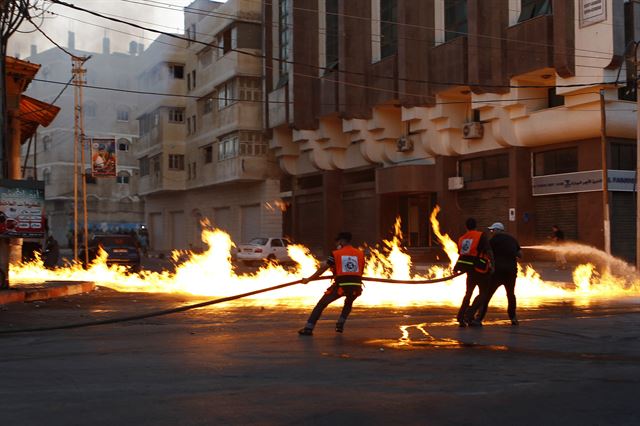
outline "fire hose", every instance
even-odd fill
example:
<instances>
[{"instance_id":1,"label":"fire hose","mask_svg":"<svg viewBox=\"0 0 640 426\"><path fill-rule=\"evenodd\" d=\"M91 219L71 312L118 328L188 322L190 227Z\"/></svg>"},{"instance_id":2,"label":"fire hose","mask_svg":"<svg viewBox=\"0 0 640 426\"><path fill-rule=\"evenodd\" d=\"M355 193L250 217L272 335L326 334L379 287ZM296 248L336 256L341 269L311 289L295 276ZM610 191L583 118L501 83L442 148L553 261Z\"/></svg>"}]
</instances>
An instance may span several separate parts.
<instances>
[{"instance_id":1,"label":"fire hose","mask_svg":"<svg viewBox=\"0 0 640 426\"><path fill-rule=\"evenodd\" d=\"M150 312L142 314L92 321L83 322L52 326L11 330L0 330L0 335L59 330L79 328L138 320L183 312L212 305L218 304L284 288L303 283L302 279L269 287L253 291L225 297L163 310ZM444 277L430 279L416 280L401 280L381 278L363 277L363 281L396 284L410 284L414 285L429 284L433 284L450 280L464 274L466 272L455 272L454 274ZM334 276L321 276L308 281L314 281L325 280L334 278Z\"/></svg>"}]
</instances>

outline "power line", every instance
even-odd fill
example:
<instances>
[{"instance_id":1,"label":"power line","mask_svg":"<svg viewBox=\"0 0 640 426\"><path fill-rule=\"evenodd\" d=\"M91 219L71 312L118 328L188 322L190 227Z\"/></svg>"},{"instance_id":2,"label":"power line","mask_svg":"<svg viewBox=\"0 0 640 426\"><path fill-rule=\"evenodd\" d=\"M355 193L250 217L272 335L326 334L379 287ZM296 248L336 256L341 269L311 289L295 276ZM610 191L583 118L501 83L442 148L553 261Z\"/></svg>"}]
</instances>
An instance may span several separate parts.
<instances>
[{"instance_id":1,"label":"power line","mask_svg":"<svg viewBox=\"0 0 640 426\"><path fill-rule=\"evenodd\" d=\"M393 21L378 20L376 19L336 13L326 12L330 15L339 16L350 18L403 26L415 27L425 29L453 33L463 36L470 35L470 32L450 31L440 28L405 23ZM220 17L220 19L239 20L244 19L238 15L226 14L216 11L209 11L188 6L183 8L187 13L204 16L209 16ZM148 0L142 0L148 3L142 3L132 0L120 0L128 3L145 5L149 7L152 7L174 11L179 11L169 6L159 6L168 4L163 2ZM591 59L609 60L614 53L585 49L574 49L581 51L601 54L606 56L591 56L574 54L573 56L582 58ZM537 42L521 41L511 39L503 37L491 36L487 36L479 34L479 38L489 38L504 41L516 41L521 44L531 44L546 47L554 47L553 44ZM434 41L429 39L419 39L407 37L400 37L396 36L398 39L423 42ZM292 6L293 10L299 10L319 14L318 10L304 8ZM524 46L524 48L512 49L511 50L527 52L531 50ZM489 46L475 46L490 49L498 49L503 50L502 48ZM604 68L595 66L575 65L580 67L595 68ZM269 26L276 29L279 25L274 23ZM287 24L287 29L293 29L293 24ZM208 36L209 34L196 32L195 34L205 35ZM271 3L264 3L270 6ZM324 32L319 31L320 35ZM277 60L279 58L272 58Z\"/></svg>"},{"instance_id":2,"label":"power line","mask_svg":"<svg viewBox=\"0 0 640 426\"><path fill-rule=\"evenodd\" d=\"M263 99L265 100L254 100L239 98L234 98L210 96L201 96L149 91L134 90L84 84L84 88L109 91L168 97L202 100L225 100L233 102L267 103L280 104L291 103L288 101L282 101ZM510 98L506 99L502 98L478 100L473 101L469 100L461 100L436 102L428 105L469 104L488 104L502 102L514 102L534 100L540 100L547 99L547 97L526 97L522 98ZM61 85L63 84L75 86L75 83L67 83L59 81L39 79L35 78L33 80L45 83ZM563 95L564 97L577 96L581 96L585 94L597 94L598 92L584 92L580 93ZM338 104L342 106L351 104Z\"/></svg>"},{"instance_id":3,"label":"power line","mask_svg":"<svg viewBox=\"0 0 640 426\"><path fill-rule=\"evenodd\" d=\"M118 33L141 38L145 40L153 41L180 49L189 50L187 46L174 44L159 40L134 34L104 26L65 15L55 12L48 11L47 13L65 18L71 20L79 22ZM400 78L397 80L422 83L429 83L429 81L417 79ZM602 67L585 65L576 65L577 67L586 68L602 69ZM169 28L171 27L148 22L147 21L135 20L136 21ZM372 76L372 77L388 79L395 79L394 77L384 76ZM343 73L354 73L358 75L364 75L364 73L359 73L343 71L337 71ZM112 14L108 15L118 18L122 18L124 17ZM519 88L524 86L518 86L512 85L511 88ZM449 83L432 83L435 84L440 84L444 85ZM323 70L326 68L313 66ZM584 77L597 77L595 76L581 76ZM205 33L199 33L197 34L209 35ZM423 40L410 39L410 40L423 41ZM456 85L463 85L461 84L453 83ZM275 57L271 59L278 60ZM525 49L517 49L521 51ZM297 63L292 61L289 63ZM215 48L220 49L220 47L216 47ZM220 59L224 59L224 56Z\"/></svg>"},{"instance_id":4,"label":"power line","mask_svg":"<svg viewBox=\"0 0 640 426\"><path fill-rule=\"evenodd\" d=\"M98 17L134 27L140 29L164 35L168 37L199 44L220 49L221 47L215 44L191 39L178 35L146 27L117 18L110 17L60 0L47 0L53 3L59 4L72 9L82 11ZM551 86L543 86L539 85L535 86L529 85L522 86L518 85L494 85L478 83L464 83L436 82L425 80L396 78L384 76L378 76L381 78L437 85L454 86L478 86L496 88L547 88ZM564 88L587 87L598 85L612 84L612 82L601 82L597 83L580 83L564 85L557 85L554 87ZM276 58L268 58L263 55L233 48L229 48L228 50L260 59L280 60ZM370 89L402 95L417 97L424 97L428 95L420 94L403 93L393 90L382 89L374 87L368 87ZM296 64L319 69L325 69L325 68L309 64L305 64L292 61L279 61L289 64ZM354 74L367 77L366 73L342 70L338 70L339 73ZM318 79L322 77L315 75L307 75L293 72L293 74L305 77ZM350 83L337 80L327 80L333 81L339 84L350 85ZM267 68L272 69L273 67L266 66Z\"/></svg>"},{"instance_id":5,"label":"power line","mask_svg":"<svg viewBox=\"0 0 640 426\"><path fill-rule=\"evenodd\" d=\"M387 24L422 29L452 33L464 36L471 34L468 32L447 30L443 28L432 27L424 25L412 24L396 21L392 21L361 16L345 14L334 12L325 12L325 14L359 20L364 20L370 22L378 22L382 24ZM182 7L183 10L195 15L219 17L222 19L241 19L240 15L226 14L216 10L211 11L190 6ZM153 7L176 11L175 6L165 2L150 0L135 1L133 0L120 0L124 2L136 4L142 4ZM320 10L300 7L292 4L292 9L318 14ZM505 41L512 41L514 40L503 37L476 34L482 38L487 38ZM537 45L548 47L553 47L553 44L537 42L523 41L517 41L521 43ZM577 49L585 52L598 53L611 56L613 52L607 52L585 49ZM268 6L273 6L273 4L265 1L264 4ZM261 0L249 0L256 3L258 2L262 3ZM590 57L596 59L608 59L600 57ZM517 12L514 8L507 10ZM288 28L294 27L290 24ZM579 19L574 19L574 21L579 21ZM619 24L619 26L624 26L624 24ZM426 40L416 40L419 41L428 41ZM608 24L612 26L617 24Z\"/></svg>"}]
</instances>

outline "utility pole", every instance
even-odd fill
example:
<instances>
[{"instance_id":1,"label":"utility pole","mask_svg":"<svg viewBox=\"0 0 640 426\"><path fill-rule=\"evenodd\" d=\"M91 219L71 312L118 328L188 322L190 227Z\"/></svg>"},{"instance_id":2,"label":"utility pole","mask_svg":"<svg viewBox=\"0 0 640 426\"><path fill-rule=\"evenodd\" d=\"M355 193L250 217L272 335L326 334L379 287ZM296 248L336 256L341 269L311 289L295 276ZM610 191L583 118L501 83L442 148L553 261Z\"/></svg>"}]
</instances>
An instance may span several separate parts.
<instances>
[{"instance_id":1,"label":"utility pole","mask_svg":"<svg viewBox=\"0 0 640 426\"><path fill-rule=\"evenodd\" d=\"M72 59L72 70L74 86L74 260L78 261L78 211L79 207L78 202L78 179L82 179L83 222L84 226L83 238L84 248L84 261L88 265L88 229L87 212L85 160L85 141L83 107L83 87L86 82L86 70L83 64L90 58L73 56ZM79 149L81 153L80 164L78 164L78 153ZM80 165L81 171L77 171Z\"/></svg>"},{"instance_id":2,"label":"utility pole","mask_svg":"<svg viewBox=\"0 0 640 426\"><path fill-rule=\"evenodd\" d=\"M601 123L601 148L602 170L602 190L604 237L604 246L606 254L611 254L611 243L609 198L608 189L608 177L607 154L606 116L605 99L605 90L600 88Z\"/></svg>"},{"instance_id":3,"label":"utility pole","mask_svg":"<svg viewBox=\"0 0 640 426\"><path fill-rule=\"evenodd\" d=\"M637 206L636 207L636 271L640 271L640 199L638 190L640 166L640 80L638 77L638 48L640 42L636 41L635 44L634 54L636 87L637 119L637 132L636 139L637 137L636 150L636 172L635 187L634 185Z\"/></svg>"}]
</instances>

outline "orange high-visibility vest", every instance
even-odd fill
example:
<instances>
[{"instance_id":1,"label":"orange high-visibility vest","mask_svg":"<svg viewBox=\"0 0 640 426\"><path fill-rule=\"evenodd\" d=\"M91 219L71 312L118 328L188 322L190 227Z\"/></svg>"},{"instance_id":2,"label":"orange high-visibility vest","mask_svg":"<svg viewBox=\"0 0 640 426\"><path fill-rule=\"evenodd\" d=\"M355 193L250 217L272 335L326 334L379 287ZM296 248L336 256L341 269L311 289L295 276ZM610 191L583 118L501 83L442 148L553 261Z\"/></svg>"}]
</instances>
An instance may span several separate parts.
<instances>
[{"instance_id":1,"label":"orange high-visibility vest","mask_svg":"<svg viewBox=\"0 0 640 426\"><path fill-rule=\"evenodd\" d=\"M470 230L460 237L458 241L458 248L460 256L457 264L469 268L473 268L475 271L483 274L489 272L491 266L489 257L484 253L479 252L478 247L483 233L479 231Z\"/></svg>"},{"instance_id":2,"label":"orange high-visibility vest","mask_svg":"<svg viewBox=\"0 0 640 426\"><path fill-rule=\"evenodd\" d=\"M364 272L364 255L363 251L352 246L348 245L332 252L335 263L335 269L336 283L343 285L359 285L361 282L361 278Z\"/></svg>"},{"instance_id":3,"label":"orange high-visibility vest","mask_svg":"<svg viewBox=\"0 0 640 426\"><path fill-rule=\"evenodd\" d=\"M470 230L460 237L458 241L458 250L460 255L479 256L478 248L482 235L482 232L473 230Z\"/></svg>"}]
</instances>

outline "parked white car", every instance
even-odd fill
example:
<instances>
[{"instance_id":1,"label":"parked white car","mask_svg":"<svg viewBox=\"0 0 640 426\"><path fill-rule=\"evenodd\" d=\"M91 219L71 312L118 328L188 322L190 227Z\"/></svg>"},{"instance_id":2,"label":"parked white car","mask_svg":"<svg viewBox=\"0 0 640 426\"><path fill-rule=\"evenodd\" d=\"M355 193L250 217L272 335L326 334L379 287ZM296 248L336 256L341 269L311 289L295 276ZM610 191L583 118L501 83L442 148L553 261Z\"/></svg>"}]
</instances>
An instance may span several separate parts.
<instances>
[{"instance_id":1,"label":"parked white car","mask_svg":"<svg viewBox=\"0 0 640 426\"><path fill-rule=\"evenodd\" d=\"M271 260L283 263L291 262L293 260L288 256L287 247L292 243L284 238L264 238L254 238L246 244L242 244L238 245L237 259L248 265L260 263L266 260Z\"/></svg>"}]
</instances>

